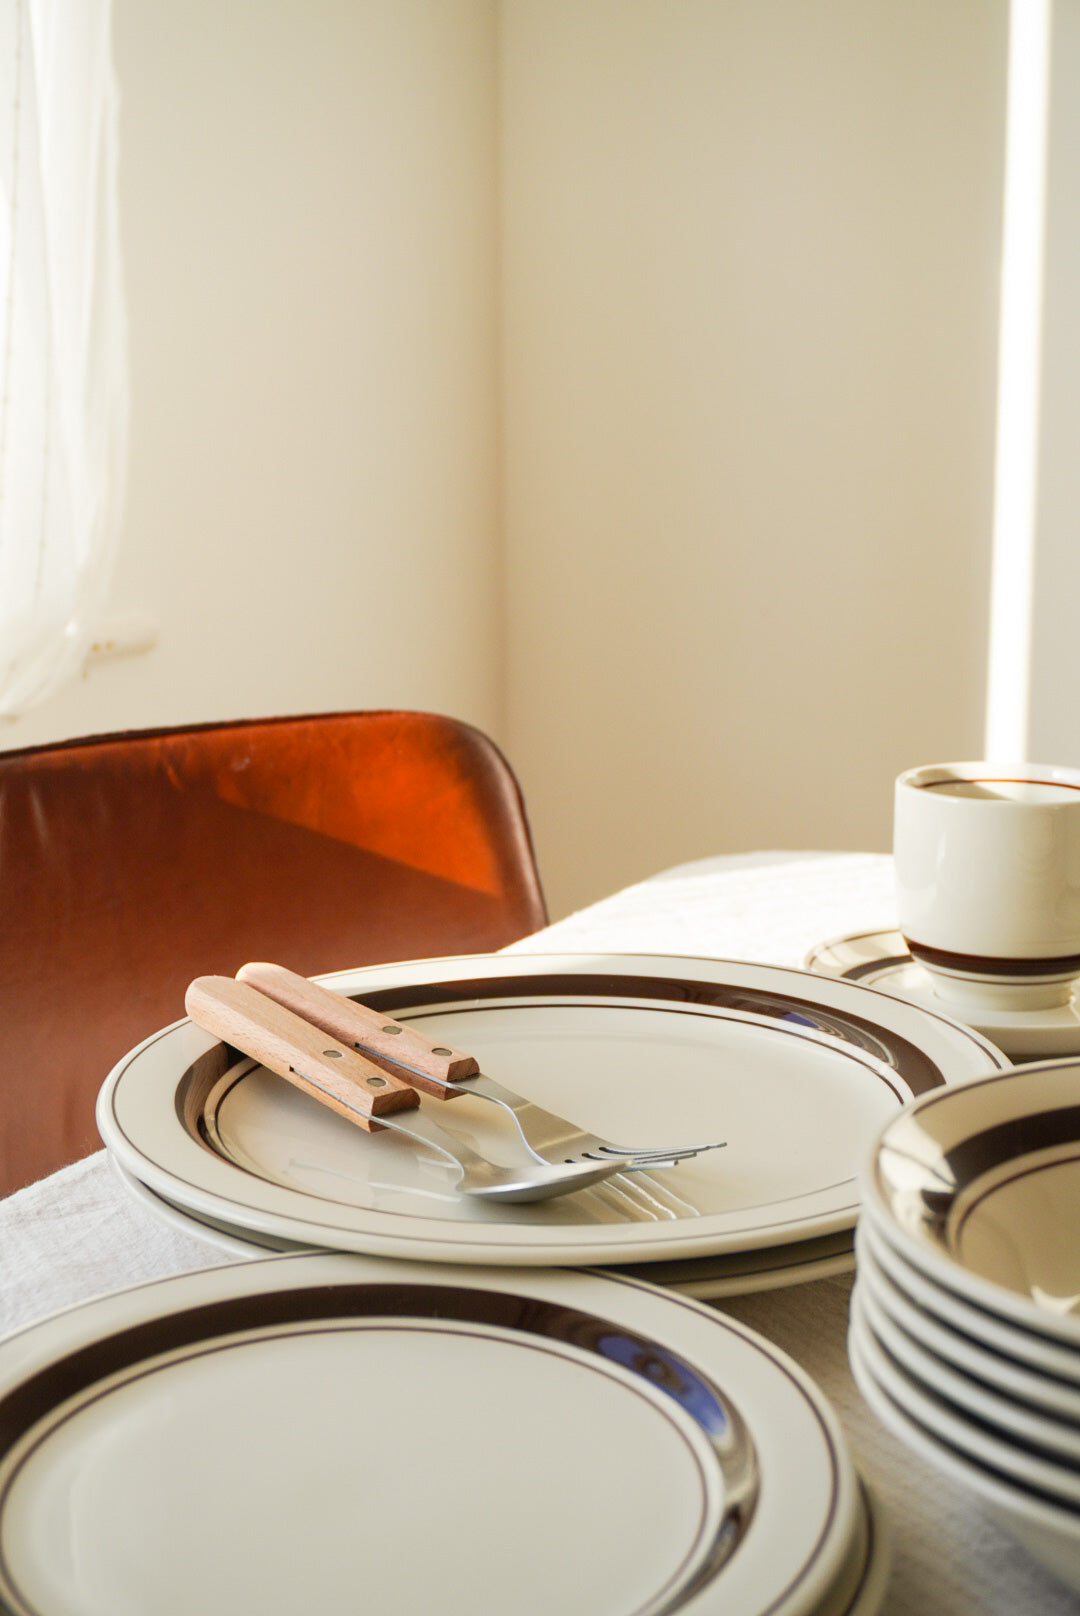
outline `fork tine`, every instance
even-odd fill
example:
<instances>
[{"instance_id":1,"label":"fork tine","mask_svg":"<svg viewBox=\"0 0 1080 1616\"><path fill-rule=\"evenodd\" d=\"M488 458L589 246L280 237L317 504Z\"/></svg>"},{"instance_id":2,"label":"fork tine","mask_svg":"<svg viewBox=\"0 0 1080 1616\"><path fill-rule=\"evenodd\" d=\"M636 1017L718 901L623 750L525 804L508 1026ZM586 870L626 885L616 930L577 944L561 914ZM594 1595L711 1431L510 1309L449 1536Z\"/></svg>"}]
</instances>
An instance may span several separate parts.
<instances>
[{"instance_id":1,"label":"fork tine","mask_svg":"<svg viewBox=\"0 0 1080 1616\"><path fill-rule=\"evenodd\" d=\"M621 1161L620 1170L626 1172L646 1172L675 1166L684 1161L691 1159L700 1152L694 1151L644 1153L628 1156L623 1156L605 1151L586 1152L591 1159Z\"/></svg>"},{"instance_id":2,"label":"fork tine","mask_svg":"<svg viewBox=\"0 0 1080 1616\"><path fill-rule=\"evenodd\" d=\"M666 1149L655 1147L640 1149L616 1145L608 1142L593 1147L597 1155L611 1155L626 1158L634 1162L675 1162L693 1157L704 1152L726 1147L726 1141L717 1141L704 1144Z\"/></svg>"}]
</instances>

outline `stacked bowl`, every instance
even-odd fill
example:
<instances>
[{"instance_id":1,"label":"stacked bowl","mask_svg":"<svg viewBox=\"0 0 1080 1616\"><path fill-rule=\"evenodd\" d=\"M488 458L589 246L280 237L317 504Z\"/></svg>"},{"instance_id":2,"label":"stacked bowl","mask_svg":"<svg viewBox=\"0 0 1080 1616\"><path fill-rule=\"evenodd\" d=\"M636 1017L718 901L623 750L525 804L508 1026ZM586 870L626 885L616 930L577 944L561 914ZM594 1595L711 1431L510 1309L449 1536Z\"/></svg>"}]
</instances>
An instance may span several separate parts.
<instances>
[{"instance_id":1,"label":"stacked bowl","mask_svg":"<svg viewBox=\"0 0 1080 1616\"><path fill-rule=\"evenodd\" d=\"M922 1096L885 1127L864 1173L849 1345L853 1374L866 1400L892 1432L956 1483L975 1492L992 1515L1058 1577L1080 1591L1080 1058L1031 1065Z\"/></svg>"}]
</instances>

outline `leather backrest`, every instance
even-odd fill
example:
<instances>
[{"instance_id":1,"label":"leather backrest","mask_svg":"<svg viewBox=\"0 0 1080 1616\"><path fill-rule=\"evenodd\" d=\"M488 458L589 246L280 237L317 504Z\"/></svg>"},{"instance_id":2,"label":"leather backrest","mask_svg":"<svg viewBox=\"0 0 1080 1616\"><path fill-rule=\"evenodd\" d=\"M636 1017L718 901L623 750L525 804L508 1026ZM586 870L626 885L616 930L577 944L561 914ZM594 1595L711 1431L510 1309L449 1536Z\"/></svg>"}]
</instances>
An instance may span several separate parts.
<instances>
[{"instance_id":1,"label":"leather backrest","mask_svg":"<svg viewBox=\"0 0 1080 1616\"><path fill-rule=\"evenodd\" d=\"M496 949L546 924L546 914L520 789L505 758L479 730L447 718L409 712L364 712L242 722L102 737L0 754L0 1195L100 1147L92 1115L97 1091L114 1063L144 1037L182 1016L185 985L197 974L231 974L248 959L269 958L307 975L373 962Z\"/></svg>"}]
</instances>

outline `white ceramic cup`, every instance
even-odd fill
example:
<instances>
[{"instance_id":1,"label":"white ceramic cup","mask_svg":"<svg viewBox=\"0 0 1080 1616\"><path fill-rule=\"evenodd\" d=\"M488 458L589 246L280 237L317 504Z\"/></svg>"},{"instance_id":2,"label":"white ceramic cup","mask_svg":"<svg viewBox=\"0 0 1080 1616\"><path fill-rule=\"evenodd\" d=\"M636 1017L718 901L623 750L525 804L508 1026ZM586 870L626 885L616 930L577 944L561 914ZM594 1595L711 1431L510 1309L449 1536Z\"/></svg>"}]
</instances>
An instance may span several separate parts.
<instances>
[{"instance_id":1,"label":"white ceramic cup","mask_svg":"<svg viewBox=\"0 0 1080 1616\"><path fill-rule=\"evenodd\" d=\"M959 1009L987 1008L1037 1010L1068 1002L1080 968L1080 771L1054 766L965 762L917 767L902 773L895 782L894 855L899 926L912 955L930 974L936 994Z\"/></svg>"}]
</instances>

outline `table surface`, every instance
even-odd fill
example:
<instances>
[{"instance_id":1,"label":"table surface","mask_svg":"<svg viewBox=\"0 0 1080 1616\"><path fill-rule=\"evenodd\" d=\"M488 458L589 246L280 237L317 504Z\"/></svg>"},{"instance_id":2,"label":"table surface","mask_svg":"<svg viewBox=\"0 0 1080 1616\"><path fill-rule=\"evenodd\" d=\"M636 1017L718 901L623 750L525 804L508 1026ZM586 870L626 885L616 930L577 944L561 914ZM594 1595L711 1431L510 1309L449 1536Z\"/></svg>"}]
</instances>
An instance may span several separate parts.
<instances>
[{"instance_id":1,"label":"table surface","mask_svg":"<svg viewBox=\"0 0 1080 1616\"><path fill-rule=\"evenodd\" d=\"M716 1305L765 1335L802 1364L830 1399L847 1433L854 1454L882 1503L892 1534L894 1565L882 1616L971 1616L975 1612L1027 1616L1078 1616L1080 1599L1051 1579L981 1511L976 1501L895 1441L863 1403L849 1372L845 1346L850 1278L838 1278L725 1300ZM593 905L512 946L511 952L566 950L694 954L799 966L812 946L834 936L895 925L891 861L886 855L767 853L713 858L674 868ZM160 1222L124 1190L103 1151L0 1202L0 1332L16 1329L63 1307L120 1287L230 1260L215 1246Z\"/></svg>"}]
</instances>

